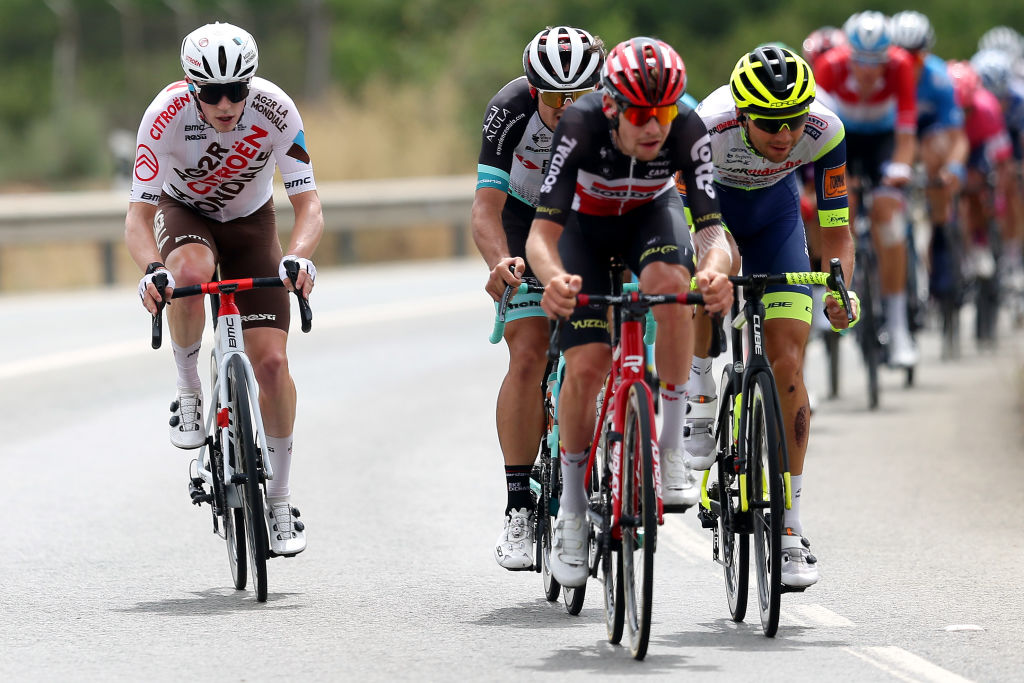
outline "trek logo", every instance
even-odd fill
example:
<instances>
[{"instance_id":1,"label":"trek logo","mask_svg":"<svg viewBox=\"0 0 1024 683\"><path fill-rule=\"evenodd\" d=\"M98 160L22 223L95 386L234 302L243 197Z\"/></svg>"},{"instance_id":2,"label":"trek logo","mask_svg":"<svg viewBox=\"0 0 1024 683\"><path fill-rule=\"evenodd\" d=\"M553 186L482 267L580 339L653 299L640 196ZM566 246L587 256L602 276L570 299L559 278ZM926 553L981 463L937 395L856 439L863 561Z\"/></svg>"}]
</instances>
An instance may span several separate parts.
<instances>
[{"instance_id":1,"label":"trek logo","mask_svg":"<svg viewBox=\"0 0 1024 683\"><path fill-rule=\"evenodd\" d=\"M642 373L644 365L644 360L642 355L629 355L624 358L622 362L623 368L630 374L639 376Z\"/></svg>"},{"instance_id":2,"label":"trek logo","mask_svg":"<svg viewBox=\"0 0 1024 683\"><path fill-rule=\"evenodd\" d=\"M692 145L690 152L691 159L695 164L694 172L697 187L705 192L708 197L713 199L717 196L713 184L713 170L712 155L709 135L704 135Z\"/></svg>"},{"instance_id":3,"label":"trek logo","mask_svg":"<svg viewBox=\"0 0 1024 683\"><path fill-rule=\"evenodd\" d=\"M548 193L556 182L567 157L577 145L578 141L574 138L564 138L562 142L556 149L550 160L548 172L540 189L540 193Z\"/></svg>"}]
</instances>

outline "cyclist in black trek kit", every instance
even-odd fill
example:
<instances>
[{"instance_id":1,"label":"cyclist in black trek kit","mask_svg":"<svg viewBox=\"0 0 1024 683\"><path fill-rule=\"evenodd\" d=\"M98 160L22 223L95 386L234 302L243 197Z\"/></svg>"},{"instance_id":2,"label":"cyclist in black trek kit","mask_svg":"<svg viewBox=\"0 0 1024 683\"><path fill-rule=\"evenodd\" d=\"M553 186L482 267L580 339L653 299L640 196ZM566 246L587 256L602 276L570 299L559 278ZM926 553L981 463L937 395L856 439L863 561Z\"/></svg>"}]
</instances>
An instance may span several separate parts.
<instances>
[{"instance_id":1,"label":"cyclist in black trek kit","mask_svg":"<svg viewBox=\"0 0 1024 683\"><path fill-rule=\"evenodd\" d=\"M283 264L295 260L300 268L295 285L308 298L317 272L310 259L323 231L323 217L304 137L302 122L291 99L273 83L254 76L258 65L257 45L249 33L231 24L217 23L201 26L183 39L180 57L186 79L166 86L147 109L139 129L135 171L126 223L126 244L135 262L147 272L138 285L144 307L155 315L158 301L168 301L176 284L183 286L209 281L219 264L223 279L278 276L292 289ZM261 289L238 297L245 343L259 386L259 400L274 478L266 483L266 513L272 551L279 555L293 555L305 549L304 527L291 506L289 482L296 395L286 356L289 306L285 289ZM173 354L177 368L177 395L171 406L170 438L178 448L199 448L205 441L198 359L205 318L202 296L177 300L168 310ZM296 217L287 255L282 256L274 216L272 184L275 166L279 167ZM152 283L155 272L166 272L169 284L162 293Z\"/></svg>"},{"instance_id":2,"label":"cyclist in black trek kit","mask_svg":"<svg viewBox=\"0 0 1024 683\"><path fill-rule=\"evenodd\" d=\"M604 307L575 308L576 293L609 293L609 258L618 255L639 278L641 290L653 293L687 292L696 260L681 200L672 176L679 169L692 190L690 207L694 221L698 286L710 311L724 312L732 303L732 288L727 278L731 258L711 180L712 166L707 130L693 110L679 103L686 82L685 66L676 51L662 41L639 36L619 44L607 55L601 78L603 90L584 96L564 114L554 134L551 159L527 242L527 258L545 288L541 304L548 316L568 318L561 340L567 366L559 403L563 487L553 534L550 564L553 577L565 587L583 586L588 575L585 473L589 443L595 428L595 401L611 367L609 324ZM665 503L679 502L682 458L683 385L687 380L692 346L692 308L672 305L653 307L657 324L656 367L664 382L661 393L664 419L659 442Z\"/></svg>"},{"instance_id":3,"label":"cyclist in black trek kit","mask_svg":"<svg viewBox=\"0 0 1024 683\"><path fill-rule=\"evenodd\" d=\"M527 45L522 56L525 75L508 83L489 102L483 125L477 187L472 210L473 239L491 271L485 289L495 301L500 300L506 285L519 285L524 277L534 276L525 261L525 243L548 164L555 127L568 106L596 87L604 57L603 42L583 29L562 26L541 30ZM496 417L499 442L504 456L507 496L504 527L493 549L497 564L509 570L532 569L534 503L530 489L530 474L545 427L542 385L548 345L548 325L537 294L517 296L509 305L504 336L509 349L509 367L498 394Z\"/></svg>"}]
</instances>

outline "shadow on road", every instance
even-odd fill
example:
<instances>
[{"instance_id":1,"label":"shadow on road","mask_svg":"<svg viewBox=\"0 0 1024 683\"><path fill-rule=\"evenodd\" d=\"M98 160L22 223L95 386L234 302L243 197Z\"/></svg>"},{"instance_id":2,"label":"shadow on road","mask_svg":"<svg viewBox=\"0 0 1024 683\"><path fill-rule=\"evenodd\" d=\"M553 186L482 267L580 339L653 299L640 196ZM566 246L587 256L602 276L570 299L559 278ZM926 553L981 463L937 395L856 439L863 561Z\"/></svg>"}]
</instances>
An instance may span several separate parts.
<instances>
[{"instance_id":1,"label":"shadow on road","mask_svg":"<svg viewBox=\"0 0 1024 683\"><path fill-rule=\"evenodd\" d=\"M111 611L126 613L182 615L217 615L245 611L253 609L288 610L299 609L298 604L273 604L296 594L287 592L269 593L266 604L257 603L252 591L240 591L224 588L212 588L204 591L192 592L193 597L171 598L156 601L140 602L132 607L115 609Z\"/></svg>"}]
</instances>

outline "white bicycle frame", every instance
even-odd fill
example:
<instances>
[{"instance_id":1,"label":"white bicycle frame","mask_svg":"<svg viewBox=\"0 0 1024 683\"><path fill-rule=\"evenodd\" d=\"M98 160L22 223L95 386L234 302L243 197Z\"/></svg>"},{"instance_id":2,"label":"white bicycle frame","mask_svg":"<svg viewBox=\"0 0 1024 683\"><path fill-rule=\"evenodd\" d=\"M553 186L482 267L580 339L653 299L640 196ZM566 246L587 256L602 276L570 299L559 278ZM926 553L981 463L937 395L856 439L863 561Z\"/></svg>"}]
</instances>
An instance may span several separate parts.
<instances>
[{"instance_id":1,"label":"white bicycle frame","mask_svg":"<svg viewBox=\"0 0 1024 683\"><path fill-rule=\"evenodd\" d=\"M253 415L258 442L264 456L263 463L266 480L273 480L273 471L269 459L265 433L258 398L257 385L251 363L244 351L244 337L242 333L240 313L234 306L233 293L229 295L221 294L221 309L218 313L212 361L211 394L220 398L210 406L206 422L206 433L211 434L214 426L221 430L221 447L224 454L223 463L224 489L227 507L240 508L242 503L237 486L233 482L234 470L227 455L231 442L231 428L237 417L230 414L230 401L227 383L221 380L226 376L228 364L232 356L240 356L245 372L248 396ZM210 486L213 482L213 472L204 465L209 460L205 457L209 442L202 446L197 462L197 474ZM221 406L222 419L218 419L218 405Z\"/></svg>"}]
</instances>

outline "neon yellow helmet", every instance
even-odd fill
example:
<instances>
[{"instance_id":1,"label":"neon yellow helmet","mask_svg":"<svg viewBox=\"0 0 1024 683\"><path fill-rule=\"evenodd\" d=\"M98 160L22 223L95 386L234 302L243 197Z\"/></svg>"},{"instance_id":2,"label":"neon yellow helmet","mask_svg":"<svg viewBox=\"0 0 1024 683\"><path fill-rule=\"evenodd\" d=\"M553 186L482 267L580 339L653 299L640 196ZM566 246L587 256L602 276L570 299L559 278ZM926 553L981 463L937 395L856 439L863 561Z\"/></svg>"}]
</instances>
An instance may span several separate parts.
<instances>
[{"instance_id":1,"label":"neon yellow helmet","mask_svg":"<svg viewBox=\"0 0 1024 683\"><path fill-rule=\"evenodd\" d=\"M810 66L792 50L774 45L764 45L743 56L737 63L730 78L730 88L737 107L740 111L760 116L779 117L795 116L806 112L815 96L815 82Z\"/></svg>"}]
</instances>

